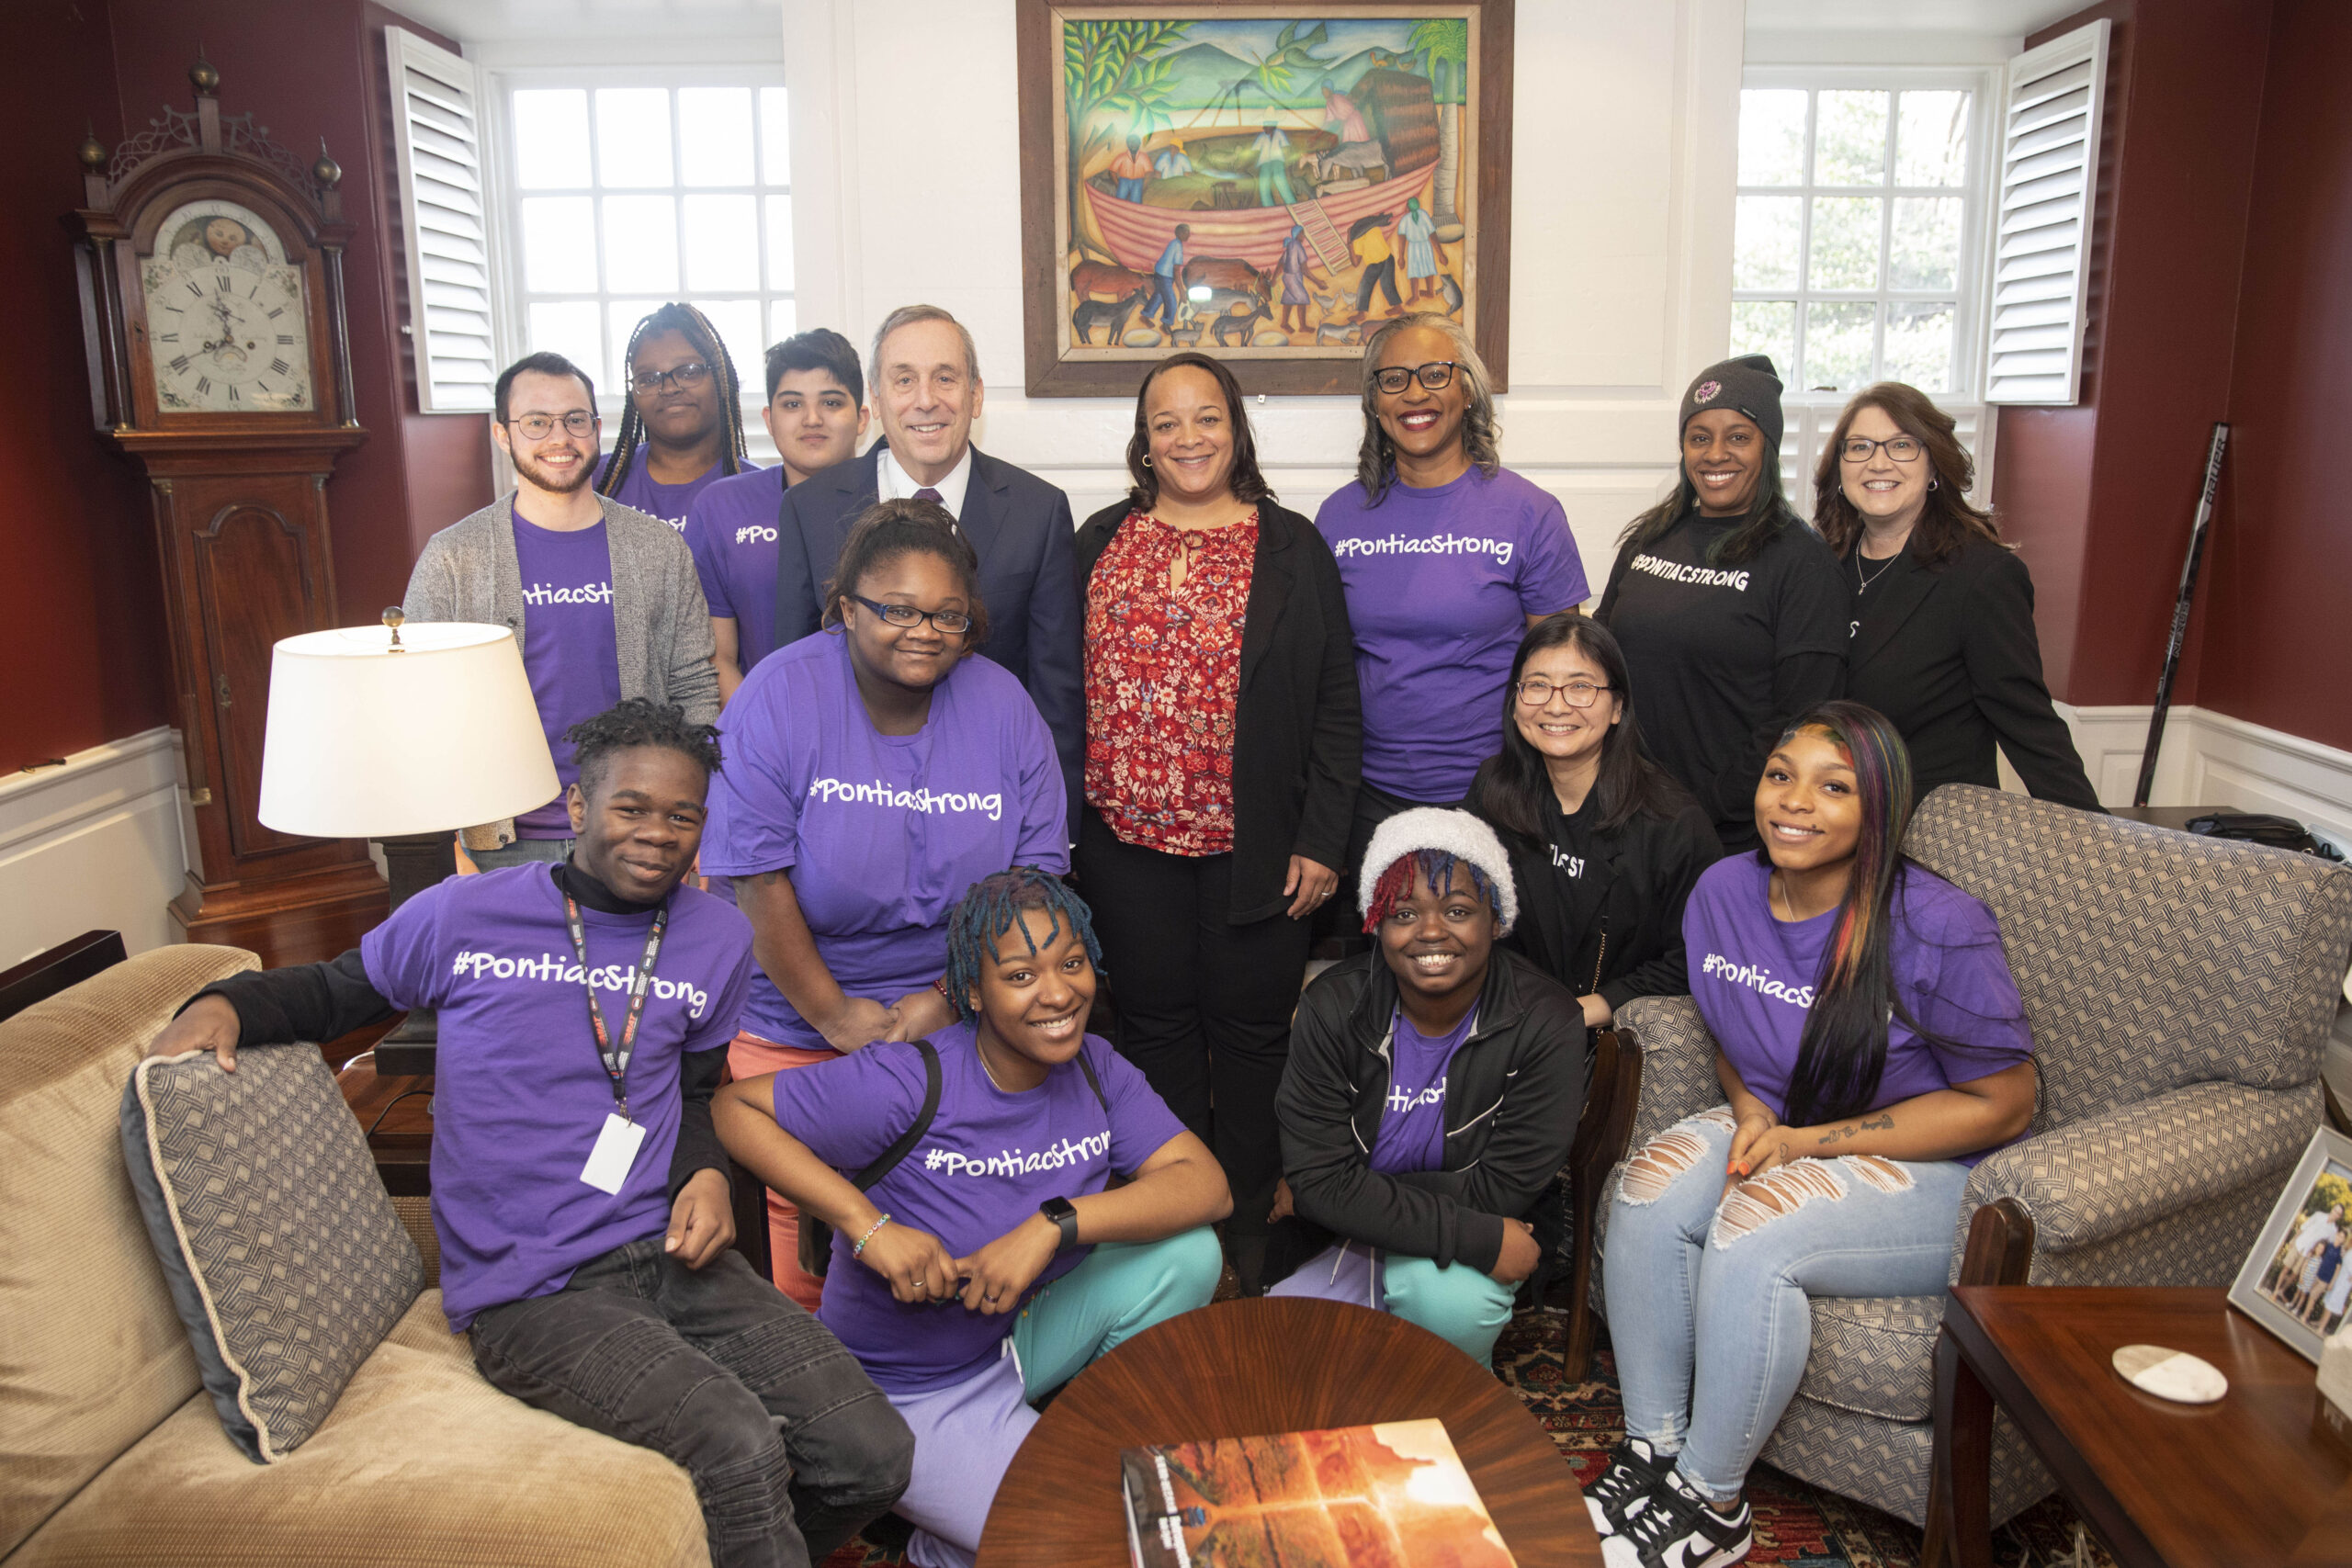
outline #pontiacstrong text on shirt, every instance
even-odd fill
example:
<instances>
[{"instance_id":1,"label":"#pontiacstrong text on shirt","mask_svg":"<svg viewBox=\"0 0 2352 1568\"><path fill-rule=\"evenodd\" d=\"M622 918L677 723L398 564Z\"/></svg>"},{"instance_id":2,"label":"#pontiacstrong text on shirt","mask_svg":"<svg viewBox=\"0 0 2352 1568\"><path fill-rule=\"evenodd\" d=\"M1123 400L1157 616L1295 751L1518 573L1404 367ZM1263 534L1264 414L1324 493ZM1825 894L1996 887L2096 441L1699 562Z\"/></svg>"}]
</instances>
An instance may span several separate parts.
<instances>
[{"instance_id":1,"label":"#pontiacstrong text on shirt","mask_svg":"<svg viewBox=\"0 0 2352 1568\"><path fill-rule=\"evenodd\" d=\"M559 779L555 799L515 818L518 835L525 838L568 838L572 836L562 790L578 779L572 746L563 736L571 726L610 708L621 699L607 526L601 518L588 528L569 531L542 528L524 519L518 505L513 518L525 610L521 654Z\"/></svg>"}]
</instances>

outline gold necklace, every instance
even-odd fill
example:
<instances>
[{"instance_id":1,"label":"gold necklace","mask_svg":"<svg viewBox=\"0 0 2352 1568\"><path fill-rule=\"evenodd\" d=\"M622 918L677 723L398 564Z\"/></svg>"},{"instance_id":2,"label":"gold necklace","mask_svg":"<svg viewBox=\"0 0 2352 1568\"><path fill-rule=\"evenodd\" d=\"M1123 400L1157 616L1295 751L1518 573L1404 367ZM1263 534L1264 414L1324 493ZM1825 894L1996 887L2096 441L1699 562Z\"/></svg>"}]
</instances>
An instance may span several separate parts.
<instances>
[{"instance_id":1,"label":"gold necklace","mask_svg":"<svg viewBox=\"0 0 2352 1568\"><path fill-rule=\"evenodd\" d=\"M1010 1094L1015 1092L1006 1088L998 1077L989 1062L985 1049L976 1036L975 1049L991 1083L1000 1092Z\"/></svg>"}]
</instances>

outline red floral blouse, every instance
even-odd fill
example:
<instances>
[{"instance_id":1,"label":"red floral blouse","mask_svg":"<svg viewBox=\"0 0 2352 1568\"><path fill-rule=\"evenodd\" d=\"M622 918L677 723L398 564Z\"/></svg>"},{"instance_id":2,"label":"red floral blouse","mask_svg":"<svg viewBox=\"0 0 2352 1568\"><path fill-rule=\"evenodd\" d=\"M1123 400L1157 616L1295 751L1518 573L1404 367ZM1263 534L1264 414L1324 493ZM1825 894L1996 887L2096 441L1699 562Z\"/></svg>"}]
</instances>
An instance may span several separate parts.
<instances>
[{"instance_id":1,"label":"red floral blouse","mask_svg":"<svg viewBox=\"0 0 2352 1568\"><path fill-rule=\"evenodd\" d=\"M1172 854L1201 857L1232 849L1232 760L1241 642L1258 534L1258 514L1217 530L1180 530L1140 512L1131 513L1099 558L1089 583L1085 625L1088 733L1084 795L1122 840ZM1171 567L1180 554L1186 560L1182 585L1170 588Z\"/></svg>"}]
</instances>

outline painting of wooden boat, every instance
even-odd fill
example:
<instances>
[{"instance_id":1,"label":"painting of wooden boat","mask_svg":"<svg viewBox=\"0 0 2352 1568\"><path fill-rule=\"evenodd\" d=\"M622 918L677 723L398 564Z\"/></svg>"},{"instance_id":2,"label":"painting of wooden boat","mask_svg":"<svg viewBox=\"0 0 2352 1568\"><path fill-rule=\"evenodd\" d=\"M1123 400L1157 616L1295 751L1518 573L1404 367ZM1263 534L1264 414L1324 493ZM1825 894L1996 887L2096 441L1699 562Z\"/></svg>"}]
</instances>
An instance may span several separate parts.
<instances>
[{"instance_id":1,"label":"painting of wooden boat","mask_svg":"<svg viewBox=\"0 0 2352 1568\"><path fill-rule=\"evenodd\" d=\"M1276 266L1293 225L1304 225L1313 241L1318 225L1342 238L1356 220L1376 212L1402 213L1409 197L1430 206L1435 172L1433 164L1357 188L1283 206L1223 210L1184 210L1123 200L1087 182L1080 186L1096 227L1120 265L1149 273L1182 222L1190 229L1187 249L1191 254L1240 258L1263 272ZM1344 239L1334 253L1323 255L1328 266L1345 265Z\"/></svg>"}]
</instances>

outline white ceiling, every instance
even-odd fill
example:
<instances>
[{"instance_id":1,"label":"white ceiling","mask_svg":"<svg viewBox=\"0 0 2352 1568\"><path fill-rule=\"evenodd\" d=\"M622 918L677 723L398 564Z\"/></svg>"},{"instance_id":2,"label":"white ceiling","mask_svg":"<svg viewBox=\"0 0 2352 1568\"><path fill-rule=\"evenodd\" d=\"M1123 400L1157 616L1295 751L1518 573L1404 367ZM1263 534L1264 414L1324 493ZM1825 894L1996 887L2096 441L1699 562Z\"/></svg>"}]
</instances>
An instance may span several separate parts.
<instances>
[{"instance_id":1,"label":"white ceiling","mask_svg":"<svg viewBox=\"0 0 2352 1568\"><path fill-rule=\"evenodd\" d=\"M463 42L560 42L570 40L628 39L777 39L784 0L390 0L391 8L425 26Z\"/></svg>"},{"instance_id":2,"label":"white ceiling","mask_svg":"<svg viewBox=\"0 0 2352 1568\"><path fill-rule=\"evenodd\" d=\"M1926 32L2021 37L2039 30L2083 8L2087 0L1747 0L1745 23L1750 32Z\"/></svg>"}]
</instances>

